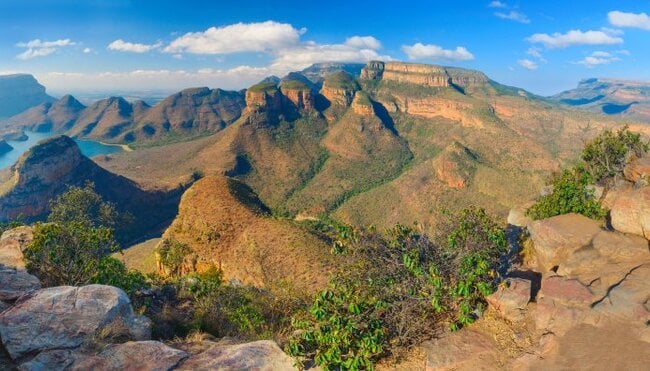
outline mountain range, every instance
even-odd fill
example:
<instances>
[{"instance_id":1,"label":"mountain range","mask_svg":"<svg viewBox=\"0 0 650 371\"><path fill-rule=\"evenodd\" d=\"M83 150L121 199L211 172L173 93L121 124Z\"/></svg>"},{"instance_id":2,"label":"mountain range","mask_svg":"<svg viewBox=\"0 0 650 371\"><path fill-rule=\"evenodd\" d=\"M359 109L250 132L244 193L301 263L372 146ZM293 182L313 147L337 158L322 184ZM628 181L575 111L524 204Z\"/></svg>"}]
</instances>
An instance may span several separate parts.
<instances>
[{"instance_id":1,"label":"mountain range","mask_svg":"<svg viewBox=\"0 0 650 371\"><path fill-rule=\"evenodd\" d=\"M501 85L479 71L431 65L373 61L365 65L332 63L315 65L303 71L293 72L282 78L271 77L241 92L196 87L173 94L154 106L113 96L85 106L70 95L53 102L45 102L11 118L3 124L4 132L26 129L57 132L71 136L129 144L138 150L94 158L100 167L132 180L145 189L175 189L196 174L230 177L252 188L262 202L277 215L299 219L331 217L353 224L387 226L397 223L410 224L417 222L430 231L446 210L474 204L499 214L534 197L549 174L574 159L582 143L606 128L628 125L634 130L649 133L650 125L634 116L606 115L576 108L572 102L540 97L518 88Z\"/></svg>"},{"instance_id":2,"label":"mountain range","mask_svg":"<svg viewBox=\"0 0 650 371\"><path fill-rule=\"evenodd\" d=\"M32 75L26 74L11 74L9 75L0 75L0 119L7 118L39 104L53 102L54 98L46 94L46 90L44 86L40 84Z\"/></svg>"}]
</instances>

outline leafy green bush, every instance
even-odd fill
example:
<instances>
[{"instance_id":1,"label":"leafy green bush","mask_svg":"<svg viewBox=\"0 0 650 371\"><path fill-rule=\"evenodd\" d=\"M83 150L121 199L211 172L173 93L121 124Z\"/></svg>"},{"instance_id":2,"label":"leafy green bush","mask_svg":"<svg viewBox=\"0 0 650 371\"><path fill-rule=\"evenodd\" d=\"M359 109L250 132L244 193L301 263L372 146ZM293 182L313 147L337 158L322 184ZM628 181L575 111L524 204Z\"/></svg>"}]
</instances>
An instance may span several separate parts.
<instances>
[{"instance_id":1,"label":"leafy green bush","mask_svg":"<svg viewBox=\"0 0 650 371\"><path fill-rule=\"evenodd\" d=\"M536 220L542 219L564 214L573 213L581 214L593 219L601 219L605 217L606 213L594 195L594 190L591 186L594 182L592 175L582 167L578 166L571 169L567 169L557 176L553 178L552 183L553 189L550 194L540 197L533 206L527 210L527 215Z\"/></svg>"},{"instance_id":2,"label":"leafy green bush","mask_svg":"<svg viewBox=\"0 0 650 371\"><path fill-rule=\"evenodd\" d=\"M129 296L133 296L136 291L150 287L150 285L143 274L137 271L127 269L123 263L117 259L110 256L105 256L100 261L96 273L91 280L92 283L108 285L118 287L124 290Z\"/></svg>"},{"instance_id":3,"label":"leafy green bush","mask_svg":"<svg viewBox=\"0 0 650 371\"><path fill-rule=\"evenodd\" d=\"M586 163L586 168L593 177L596 182L608 178L616 177L622 174L624 167L631 157L642 157L650 148L649 143L644 143L641 139L641 134L630 132L627 125L617 131L605 130L601 134L585 145L581 158Z\"/></svg>"},{"instance_id":4,"label":"leafy green bush","mask_svg":"<svg viewBox=\"0 0 650 371\"><path fill-rule=\"evenodd\" d=\"M28 271L38 277L45 286L73 285L77 286L90 283L98 273L101 261L106 255L119 249L113 237L112 230L104 227L92 228L85 223L77 222L71 222L64 224L52 223L35 225L33 240L24 252Z\"/></svg>"},{"instance_id":5,"label":"leafy green bush","mask_svg":"<svg viewBox=\"0 0 650 371\"><path fill-rule=\"evenodd\" d=\"M444 322L454 330L472 322L483 308L484 297L494 291L500 257L506 250L505 232L481 209L470 208L451 216L448 222L443 224L439 245L414 229L398 225L379 234L374 228L360 230L338 226L339 238L335 243L333 251L341 257L341 268L333 278L328 288L316 296L308 312L294 317L293 324L298 333L291 338L286 350L300 362L313 361L324 369L372 369L376 360L386 354L393 353L434 336Z\"/></svg>"},{"instance_id":6,"label":"leafy green bush","mask_svg":"<svg viewBox=\"0 0 650 371\"><path fill-rule=\"evenodd\" d=\"M177 274L185 258L191 251L189 246L177 240L168 238L163 240L160 245L156 249L156 251L159 256L159 262L173 274Z\"/></svg>"},{"instance_id":7,"label":"leafy green bush","mask_svg":"<svg viewBox=\"0 0 650 371\"><path fill-rule=\"evenodd\" d=\"M104 201L100 195L96 193L93 183L88 183L83 187L72 186L64 193L60 195L50 203L50 213L48 217L48 221L58 223L68 223L73 222L86 225L89 227L98 227L115 228L119 218L119 214L113 204Z\"/></svg>"}]
</instances>

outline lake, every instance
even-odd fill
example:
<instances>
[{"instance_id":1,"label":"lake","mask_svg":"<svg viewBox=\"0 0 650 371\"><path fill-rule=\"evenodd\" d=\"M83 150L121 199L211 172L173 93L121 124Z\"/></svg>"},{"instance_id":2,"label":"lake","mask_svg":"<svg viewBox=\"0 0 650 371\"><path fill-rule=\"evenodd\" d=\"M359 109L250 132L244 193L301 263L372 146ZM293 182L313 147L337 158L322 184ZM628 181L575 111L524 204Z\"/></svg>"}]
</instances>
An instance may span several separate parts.
<instances>
[{"instance_id":1,"label":"lake","mask_svg":"<svg viewBox=\"0 0 650 371\"><path fill-rule=\"evenodd\" d=\"M53 133L45 133L26 131L24 132L29 138L25 141L8 141L6 142L15 149L5 154L0 156L0 170L7 168L13 165L21 155L41 140L56 135ZM99 155L121 152L122 148L118 146L106 145L95 141L75 139L75 141L84 155L88 157L93 157Z\"/></svg>"}]
</instances>

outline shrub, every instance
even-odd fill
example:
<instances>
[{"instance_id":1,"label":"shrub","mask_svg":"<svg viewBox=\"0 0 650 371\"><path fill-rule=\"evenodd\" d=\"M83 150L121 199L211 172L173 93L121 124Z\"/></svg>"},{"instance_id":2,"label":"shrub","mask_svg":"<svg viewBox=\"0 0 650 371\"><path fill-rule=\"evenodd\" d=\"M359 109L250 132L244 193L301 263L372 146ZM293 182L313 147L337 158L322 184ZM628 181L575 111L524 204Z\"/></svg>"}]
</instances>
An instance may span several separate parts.
<instances>
[{"instance_id":1,"label":"shrub","mask_svg":"<svg viewBox=\"0 0 650 371\"><path fill-rule=\"evenodd\" d=\"M121 288L131 297L139 290L151 287L143 274L137 271L127 269L123 263L117 259L110 256L106 256L101 259L96 273L92 279L92 283L109 285Z\"/></svg>"},{"instance_id":2,"label":"shrub","mask_svg":"<svg viewBox=\"0 0 650 371\"><path fill-rule=\"evenodd\" d=\"M569 213L576 213L581 214L593 219L601 219L605 217L606 213L594 195L594 190L591 186L595 180L590 173L582 167L578 166L565 170L559 175L554 177L552 181L553 190L550 194L540 197L533 206L527 210L527 215L536 220L542 219Z\"/></svg>"},{"instance_id":3,"label":"shrub","mask_svg":"<svg viewBox=\"0 0 650 371\"><path fill-rule=\"evenodd\" d=\"M167 238L162 241L160 245L155 249L159 257L159 262L173 274L177 274L185 258L191 251L189 246L177 240Z\"/></svg>"},{"instance_id":4,"label":"shrub","mask_svg":"<svg viewBox=\"0 0 650 371\"><path fill-rule=\"evenodd\" d=\"M64 224L53 223L43 224L36 224L34 231L34 239L24 252L28 271L37 276L45 286L71 285L76 286L91 283L98 273L102 258L108 254L119 250L111 230L103 227L93 228L84 223L76 222L72 222Z\"/></svg>"},{"instance_id":5,"label":"shrub","mask_svg":"<svg viewBox=\"0 0 650 371\"><path fill-rule=\"evenodd\" d=\"M585 163L587 169L596 182L608 178L616 177L622 174L625 165L631 157L641 157L650 149L649 145L641 140L641 134L630 132L626 126L617 131L605 130L601 134L585 145L581 158Z\"/></svg>"},{"instance_id":6,"label":"shrub","mask_svg":"<svg viewBox=\"0 0 650 371\"><path fill-rule=\"evenodd\" d=\"M328 288L316 296L308 312L294 317L293 326L299 332L291 338L286 350L300 362L313 361L324 369L372 369L376 360L382 356L409 347L435 335L443 322L455 329L472 322L483 307L484 297L494 290L500 257L506 250L505 232L481 209L470 208L451 216L441 232L441 244L436 244L426 236L413 229L399 225L380 233L371 228L358 230L352 228L338 227L339 239L335 242L333 251L341 257L342 267L332 280Z\"/></svg>"},{"instance_id":7,"label":"shrub","mask_svg":"<svg viewBox=\"0 0 650 371\"><path fill-rule=\"evenodd\" d=\"M116 210L115 205L104 201L100 195L96 193L93 183L88 183L83 187L72 186L64 193L58 196L55 200L50 202L50 213L47 221L58 223L68 223L73 222L87 225L89 227L100 227L115 228L118 222L119 214Z\"/></svg>"}]
</instances>

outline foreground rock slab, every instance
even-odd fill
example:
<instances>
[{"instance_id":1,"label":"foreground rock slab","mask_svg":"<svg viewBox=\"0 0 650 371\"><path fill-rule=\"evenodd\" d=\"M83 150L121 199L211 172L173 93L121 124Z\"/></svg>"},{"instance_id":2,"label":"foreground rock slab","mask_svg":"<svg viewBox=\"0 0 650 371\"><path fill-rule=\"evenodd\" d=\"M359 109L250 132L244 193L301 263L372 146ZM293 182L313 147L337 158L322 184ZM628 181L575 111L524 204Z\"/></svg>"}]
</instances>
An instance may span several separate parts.
<instances>
[{"instance_id":1,"label":"foreground rock slab","mask_svg":"<svg viewBox=\"0 0 650 371\"><path fill-rule=\"evenodd\" d=\"M24 271L0 266L0 301L13 301L26 294L41 288L40 280L34 276Z\"/></svg>"},{"instance_id":2,"label":"foreground rock slab","mask_svg":"<svg viewBox=\"0 0 650 371\"><path fill-rule=\"evenodd\" d=\"M139 316L134 315L127 295L120 289L114 287L101 285L90 285L82 287L61 286L39 290L21 298L15 305L0 314L0 335L4 347L13 360L17 360L37 352L58 349L70 349L78 347L99 329L117 320L121 320L136 339L146 335L149 322L140 320Z\"/></svg>"},{"instance_id":3,"label":"foreground rock slab","mask_svg":"<svg viewBox=\"0 0 650 371\"><path fill-rule=\"evenodd\" d=\"M79 371L88 370L134 370L165 371L173 369L184 359L189 355L186 352L172 348L158 341L143 341L139 342L131 342L115 345L110 345L100 353L94 356L84 358L79 361L74 363L70 369Z\"/></svg>"},{"instance_id":4,"label":"foreground rock slab","mask_svg":"<svg viewBox=\"0 0 650 371\"><path fill-rule=\"evenodd\" d=\"M178 368L180 370L243 370L272 371L295 370L293 360L288 355L284 353L276 343L272 341L266 340L234 345L216 345L210 348L205 351L191 357Z\"/></svg>"}]
</instances>

